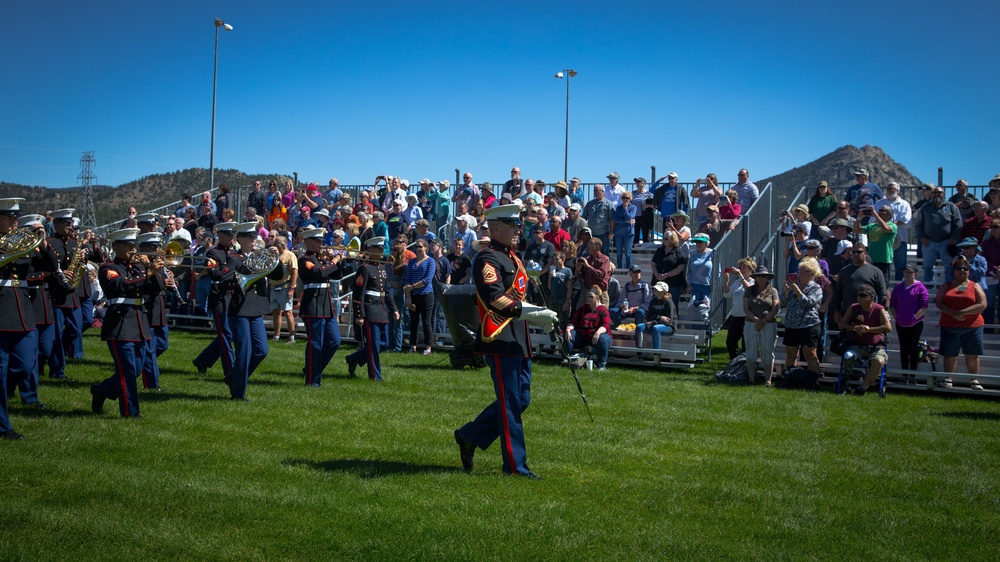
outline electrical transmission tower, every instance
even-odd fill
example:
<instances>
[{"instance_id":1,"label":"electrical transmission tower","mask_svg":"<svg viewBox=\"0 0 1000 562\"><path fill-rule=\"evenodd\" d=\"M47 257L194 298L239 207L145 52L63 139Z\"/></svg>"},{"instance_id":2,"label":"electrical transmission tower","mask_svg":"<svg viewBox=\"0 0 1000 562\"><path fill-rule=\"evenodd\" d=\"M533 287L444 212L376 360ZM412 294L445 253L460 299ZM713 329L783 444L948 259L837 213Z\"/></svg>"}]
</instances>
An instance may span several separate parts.
<instances>
[{"instance_id":1,"label":"electrical transmission tower","mask_svg":"<svg viewBox=\"0 0 1000 562\"><path fill-rule=\"evenodd\" d=\"M80 159L81 171L78 177L78 182L83 186L83 198L82 207L79 214L81 222L81 229L96 228L96 217L93 196L93 185L97 178L93 171L94 166L96 162L93 151L85 151Z\"/></svg>"}]
</instances>

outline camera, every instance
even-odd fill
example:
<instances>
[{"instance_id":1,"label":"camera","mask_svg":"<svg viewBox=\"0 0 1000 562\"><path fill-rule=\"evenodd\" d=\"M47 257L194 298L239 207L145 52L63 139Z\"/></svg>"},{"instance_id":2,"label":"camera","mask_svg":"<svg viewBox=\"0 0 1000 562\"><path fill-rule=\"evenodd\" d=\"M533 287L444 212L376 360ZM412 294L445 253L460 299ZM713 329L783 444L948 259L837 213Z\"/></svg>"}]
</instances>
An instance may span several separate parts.
<instances>
[{"instance_id":1,"label":"camera","mask_svg":"<svg viewBox=\"0 0 1000 562\"><path fill-rule=\"evenodd\" d=\"M782 231L778 233L780 237L793 237L794 233L790 231Z\"/></svg>"},{"instance_id":2,"label":"camera","mask_svg":"<svg viewBox=\"0 0 1000 562\"><path fill-rule=\"evenodd\" d=\"M738 269L734 267L729 267L725 268L725 270L726 273L734 274L738 272Z\"/></svg>"},{"instance_id":3,"label":"camera","mask_svg":"<svg viewBox=\"0 0 1000 562\"><path fill-rule=\"evenodd\" d=\"M867 207L862 210L862 212L863 216L868 217L873 217L874 215L874 211L873 207Z\"/></svg>"}]
</instances>

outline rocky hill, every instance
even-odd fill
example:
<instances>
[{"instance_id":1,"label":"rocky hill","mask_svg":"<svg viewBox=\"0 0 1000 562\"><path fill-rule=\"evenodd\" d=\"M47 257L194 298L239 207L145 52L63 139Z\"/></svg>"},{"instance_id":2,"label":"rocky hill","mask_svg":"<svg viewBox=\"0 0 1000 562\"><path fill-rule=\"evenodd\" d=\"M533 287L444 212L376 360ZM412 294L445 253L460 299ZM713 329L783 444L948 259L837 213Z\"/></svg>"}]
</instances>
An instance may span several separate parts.
<instances>
[{"instance_id":1,"label":"rocky hill","mask_svg":"<svg viewBox=\"0 0 1000 562\"><path fill-rule=\"evenodd\" d=\"M819 181L826 180L835 193L842 195L847 188L855 184L854 170L864 167L869 173L869 180L883 187L891 180L897 181L903 188L921 186L921 180L914 176L902 165L896 162L879 147L867 145L860 148L851 145L847 145L804 165L769 178L754 182L761 188L771 181L778 188L776 192L782 201L791 199L801 187L815 188Z\"/></svg>"},{"instance_id":2,"label":"rocky hill","mask_svg":"<svg viewBox=\"0 0 1000 562\"><path fill-rule=\"evenodd\" d=\"M182 193L196 194L204 191L209 184L209 169L193 168L170 173L150 175L116 187L94 186L94 201L97 224L103 224L117 220L126 215L130 205L144 211L179 200ZM29 212L43 213L48 210L63 208L80 208L82 204L82 187L57 189L0 182L0 197L24 197L27 201L24 207ZM250 185L257 179L265 183L271 179L285 180L286 176L279 174L248 174L232 169L216 169L215 174L216 184L225 183L233 187Z\"/></svg>"}]
</instances>

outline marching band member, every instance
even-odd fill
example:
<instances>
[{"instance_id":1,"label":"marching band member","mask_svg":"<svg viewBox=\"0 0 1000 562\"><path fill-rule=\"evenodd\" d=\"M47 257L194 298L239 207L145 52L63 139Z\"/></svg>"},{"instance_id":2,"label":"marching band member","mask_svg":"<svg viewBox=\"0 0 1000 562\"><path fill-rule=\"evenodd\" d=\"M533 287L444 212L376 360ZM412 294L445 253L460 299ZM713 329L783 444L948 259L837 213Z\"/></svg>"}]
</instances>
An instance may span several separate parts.
<instances>
[{"instance_id":1,"label":"marching band member","mask_svg":"<svg viewBox=\"0 0 1000 562\"><path fill-rule=\"evenodd\" d=\"M522 223L520 217L521 205L514 204L491 208L485 212L490 232L490 243L476 255L473 270L481 328L476 336L475 351L484 356L490 368L497 400L482 411L477 418L455 431L454 436L459 448L463 468L469 473L473 468L473 456L477 447L485 450L500 436L503 473L538 478L527 466L521 415L530 402L531 364L531 346L527 322L541 326L549 332L557 321L557 313L524 301L529 279L516 253L517 239Z\"/></svg>"},{"instance_id":2,"label":"marching band member","mask_svg":"<svg viewBox=\"0 0 1000 562\"><path fill-rule=\"evenodd\" d=\"M32 268L43 271L54 271L56 265L43 237L42 244L28 255L11 261L0 268L0 324L0 397L0 438L18 440L24 437L12 429L8 413L8 389L24 380L22 387L22 400L37 403L37 381L31 381L37 355L37 331L27 281ZM0 199L0 234L7 234L17 230L21 198Z\"/></svg>"},{"instance_id":3,"label":"marching band member","mask_svg":"<svg viewBox=\"0 0 1000 562\"><path fill-rule=\"evenodd\" d=\"M231 400L246 401L246 392L248 379L267 355L268 351L267 335L264 326L263 315L270 313L270 297L266 279L260 278L245 290L239 284L235 274L249 274L253 273L244 262L258 240L258 227L256 221L239 223L235 228L237 240L241 249L230 261L231 269L228 285L233 293L229 305L228 317L235 347L233 372L230 386ZM283 276L283 267L279 260L277 267L265 277L280 280ZM276 248L267 249L277 254Z\"/></svg>"},{"instance_id":4,"label":"marching band member","mask_svg":"<svg viewBox=\"0 0 1000 562\"><path fill-rule=\"evenodd\" d=\"M52 300L53 292L60 290L61 285L58 277L51 271L34 271L28 281L29 286L34 290L30 292L35 318L38 342L38 355L35 367L35 377L39 378L47 363L49 373L63 373L65 368L65 356L57 326L55 312ZM43 226L41 215L26 215L18 222L23 226ZM51 245L46 244L46 251L52 255L52 259L58 266L58 259Z\"/></svg>"},{"instance_id":5,"label":"marching band member","mask_svg":"<svg viewBox=\"0 0 1000 562\"><path fill-rule=\"evenodd\" d=\"M304 286L299 315L306 323L308 343L305 352L305 384L317 387L321 385L322 374L341 344L341 338L338 317L340 303L333 298L334 291L330 284L331 280L343 277L342 255L333 255L333 250L321 250L326 230L322 228L305 228L299 233L306 246L306 253L298 259L298 267Z\"/></svg>"},{"instance_id":6,"label":"marching band member","mask_svg":"<svg viewBox=\"0 0 1000 562\"><path fill-rule=\"evenodd\" d=\"M390 319L398 320L400 315L392 298L387 294L387 277L384 268L376 263L362 262L359 267L353 287L354 323L361 332L362 343L355 352L345 358L350 376L354 377L357 366L367 365L370 380L382 381L380 359L380 351L389 344L388 326ZM373 237L363 243L363 250L370 258L381 259L384 255L385 237Z\"/></svg>"},{"instance_id":7,"label":"marching band member","mask_svg":"<svg viewBox=\"0 0 1000 562\"><path fill-rule=\"evenodd\" d=\"M84 355L82 337L84 332L90 328L93 323L93 310L92 287L85 267L82 273L82 277L75 291L75 295L78 303L79 330L69 334L70 338L63 341L67 352L74 359L82 359ZM96 237L90 229L80 234L80 221L79 217L73 217L71 233L72 239L76 243L76 248L83 251L83 261L100 263L104 261L103 254L94 243Z\"/></svg>"},{"instance_id":8,"label":"marching band member","mask_svg":"<svg viewBox=\"0 0 1000 562\"><path fill-rule=\"evenodd\" d=\"M218 237L218 243L206 252L206 272L211 280L211 285L208 300L208 311L211 313L216 330L216 338L192 361L199 374L203 374L222 357L223 379L228 386L232 379L234 359L232 344L232 334L228 316L229 305L232 294L230 284L235 273L230 262L236 257L237 251L233 245L236 222L230 221L216 224L215 231Z\"/></svg>"},{"instance_id":9,"label":"marching band member","mask_svg":"<svg viewBox=\"0 0 1000 562\"><path fill-rule=\"evenodd\" d=\"M149 295L144 305L144 309L150 328L150 337L146 342L146 356L142 372L143 388L158 391L162 390L159 384L160 369L158 363L158 357L168 349L168 330L166 305L163 292L154 295ZM137 235L138 250L143 253L159 251L162 243L162 234L153 231ZM174 289L169 289L172 293Z\"/></svg>"},{"instance_id":10,"label":"marching band member","mask_svg":"<svg viewBox=\"0 0 1000 562\"><path fill-rule=\"evenodd\" d=\"M114 231L108 237L114 252L114 260L100 266L98 276L100 285L108 301L108 306L101 332L101 339L107 342L115 367L114 375L90 387L93 413L102 413L105 400L118 400L121 417L141 418L136 380L142 371L146 357L146 343L150 336L149 320L143 309L146 296L159 294L165 286L172 286L172 279L165 279L162 272L164 265L162 258L154 257L147 268L135 258L137 229L127 228Z\"/></svg>"},{"instance_id":11,"label":"marching band member","mask_svg":"<svg viewBox=\"0 0 1000 562\"><path fill-rule=\"evenodd\" d=\"M37 355L30 365L30 373L23 373L19 386L22 402L41 409L48 407L38 399L38 387L40 363L48 358L52 352L54 315L50 299L45 290L45 277L55 270L56 258L50 247L44 243L35 251L40 259L24 259L30 264L26 278L35 326L34 338L37 342L36 347ZM17 223L19 228L30 227L44 231L41 215L34 214L22 216ZM43 331L46 338L48 347L45 353L40 352L43 346ZM62 360L62 350L59 349L59 359ZM8 380L8 391L13 390Z\"/></svg>"},{"instance_id":12,"label":"marching band member","mask_svg":"<svg viewBox=\"0 0 1000 562\"><path fill-rule=\"evenodd\" d=\"M75 254L76 242L72 237L73 222L72 217L74 210L70 208L53 211L52 216L55 235L47 240L57 258L59 271L55 274L57 280L50 293L55 315L55 330L56 344L63 350L64 358L73 356L73 342L77 334L82 334L82 313L76 292L71 285L74 281L74 274L68 268ZM49 378L71 380L64 373L65 360L61 368L56 370L57 365L50 364ZM80 285L86 284L81 280Z\"/></svg>"}]
</instances>

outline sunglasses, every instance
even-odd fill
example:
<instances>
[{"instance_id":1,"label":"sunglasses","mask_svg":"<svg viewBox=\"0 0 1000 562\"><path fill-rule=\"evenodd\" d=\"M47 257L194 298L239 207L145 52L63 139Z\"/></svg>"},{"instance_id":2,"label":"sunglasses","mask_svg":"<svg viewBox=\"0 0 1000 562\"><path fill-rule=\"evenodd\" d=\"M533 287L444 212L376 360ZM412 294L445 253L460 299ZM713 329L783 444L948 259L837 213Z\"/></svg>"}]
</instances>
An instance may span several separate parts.
<instances>
[{"instance_id":1,"label":"sunglasses","mask_svg":"<svg viewBox=\"0 0 1000 562\"><path fill-rule=\"evenodd\" d=\"M852 254L857 255L864 254L864 250L852 250Z\"/></svg>"},{"instance_id":2,"label":"sunglasses","mask_svg":"<svg viewBox=\"0 0 1000 562\"><path fill-rule=\"evenodd\" d=\"M955 267L954 266L953 271L970 271L970 268L968 267Z\"/></svg>"}]
</instances>

